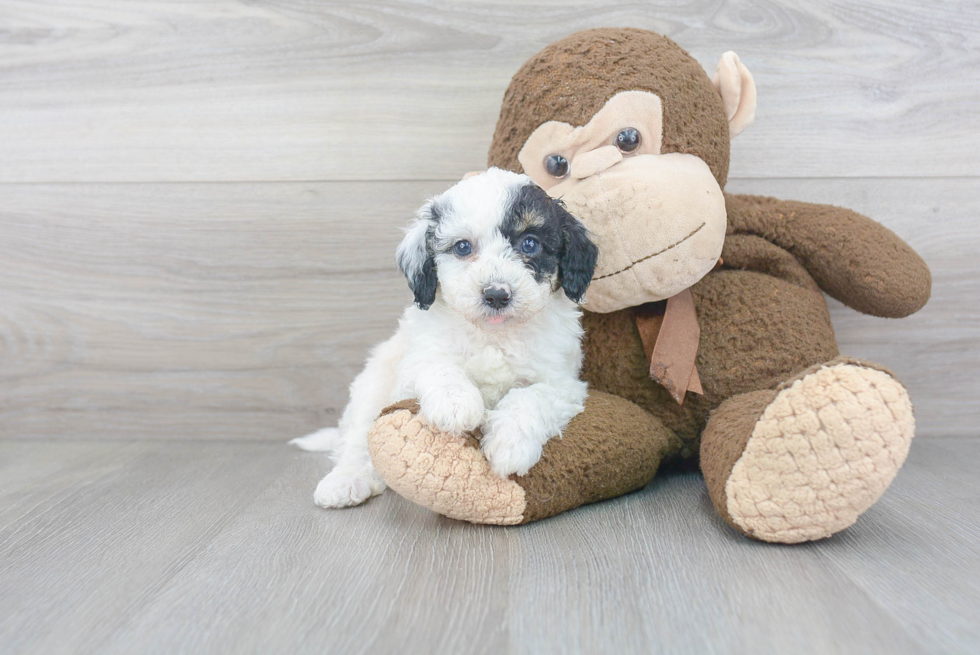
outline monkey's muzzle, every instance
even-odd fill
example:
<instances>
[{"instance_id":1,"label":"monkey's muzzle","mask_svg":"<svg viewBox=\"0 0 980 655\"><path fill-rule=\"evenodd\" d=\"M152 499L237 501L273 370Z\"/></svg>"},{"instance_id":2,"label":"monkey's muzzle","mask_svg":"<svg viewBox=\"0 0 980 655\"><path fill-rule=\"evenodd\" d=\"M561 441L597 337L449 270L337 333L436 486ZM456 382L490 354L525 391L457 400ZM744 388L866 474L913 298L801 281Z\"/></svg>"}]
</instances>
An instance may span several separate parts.
<instances>
[{"instance_id":1,"label":"monkey's muzzle","mask_svg":"<svg viewBox=\"0 0 980 655\"><path fill-rule=\"evenodd\" d=\"M713 268L721 253L727 224L724 196L707 164L696 156L676 153L626 157L609 165L603 148L587 153L591 158L576 169L578 157L572 164L572 176L547 190L549 194L562 199L571 213L579 218L591 232L599 249L599 259L588 293L588 310L604 313L668 298L693 285ZM578 179L575 174L597 169L595 173Z\"/></svg>"}]
</instances>

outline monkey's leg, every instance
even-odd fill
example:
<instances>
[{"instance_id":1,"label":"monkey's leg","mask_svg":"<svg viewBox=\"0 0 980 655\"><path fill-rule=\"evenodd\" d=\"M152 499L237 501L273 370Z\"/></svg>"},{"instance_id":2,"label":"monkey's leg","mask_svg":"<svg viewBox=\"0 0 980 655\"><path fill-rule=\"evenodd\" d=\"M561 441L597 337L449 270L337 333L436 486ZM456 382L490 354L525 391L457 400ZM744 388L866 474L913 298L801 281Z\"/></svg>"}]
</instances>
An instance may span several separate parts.
<instances>
[{"instance_id":1,"label":"monkey's leg","mask_svg":"<svg viewBox=\"0 0 980 655\"><path fill-rule=\"evenodd\" d=\"M795 543L825 538L853 524L884 493L906 458L914 431L912 406L904 386L888 372L870 363L842 357L816 366L770 390L755 391L730 398L713 412L702 435L700 460L708 489L716 510L735 529L755 539L772 542Z\"/></svg>"},{"instance_id":2,"label":"monkey's leg","mask_svg":"<svg viewBox=\"0 0 980 655\"><path fill-rule=\"evenodd\" d=\"M541 460L524 476L501 478L492 472L479 447L479 430L461 439L435 430L418 417L418 405L413 401L403 401L386 409L370 431L369 444L375 468L387 485L405 498L449 517L476 523L511 525L542 519L587 503L619 496L642 487L653 478L663 457L680 449L680 440L654 417L632 403L617 396L591 391L583 413L575 417L561 435L546 442Z\"/></svg>"}]
</instances>

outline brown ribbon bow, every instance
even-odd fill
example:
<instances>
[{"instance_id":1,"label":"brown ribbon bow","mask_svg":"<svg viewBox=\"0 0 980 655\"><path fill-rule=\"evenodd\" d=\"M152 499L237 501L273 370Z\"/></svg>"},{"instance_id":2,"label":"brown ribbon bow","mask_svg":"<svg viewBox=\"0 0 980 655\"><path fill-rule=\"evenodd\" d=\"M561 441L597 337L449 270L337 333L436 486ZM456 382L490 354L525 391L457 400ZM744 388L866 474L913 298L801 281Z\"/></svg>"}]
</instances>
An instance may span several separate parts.
<instances>
[{"instance_id":1,"label":"brown ribbon bow","mask_svg":"<svg viewBox=\"0 0 980 655\"><path fill-rule=\"evenodd\" d=\"M682 405L687 391L704 394L695 364L700 337L700 329L691 292L687 289L664 301L649 303L634 308L635 318L647 359L650 363L650 377L665 387L678 404Z\"/></svg>"}]
</instances>

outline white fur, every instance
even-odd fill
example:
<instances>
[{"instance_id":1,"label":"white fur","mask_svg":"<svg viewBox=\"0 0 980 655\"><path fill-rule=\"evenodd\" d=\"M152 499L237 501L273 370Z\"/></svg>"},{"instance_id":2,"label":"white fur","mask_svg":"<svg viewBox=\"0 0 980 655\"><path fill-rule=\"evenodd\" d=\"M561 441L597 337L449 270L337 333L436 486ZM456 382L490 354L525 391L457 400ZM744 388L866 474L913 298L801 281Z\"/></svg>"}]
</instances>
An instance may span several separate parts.
<instances>
[{"instance_id":1,"label":"white fur","mask_svg":"<svg viewBox=\"0 0 980 655\"><path fill-rule=\"evenodd\" d=\"M335 427L328 427L305 436L292 439L288 443L294 445L302 450L313 452L332 452L338 450L341 441L339 429Z\"/></svg>"},{"instance_id":2,"label":"white fur","mask_svg":"<svg viewBox=\"0 0 980 655\"><path fill-rule=\"evenodd\" d=\"M322 507L355 506L386 487L371 465L367 441L368 431L385 405L408 398L418 398L422 417L441 430L457 435L479 427L483 429L482 449L497 475L524 474L540 459L543 444L558 434L583 407L588 385L578 379L582 361L580 311L551 278L537 282L498 228L504 217L510 192L517 186L530 183L526 176L495 170L464 180L423 208L407 232L398 252L399 263L409 276L423 264L427 239L435 243L438 290L429 310L407 307L392 338L375 347L350 389L350 399L335 433L329 428L292 442L304 449L333 450L337 465L318 485L313 498ZM494 312L483 302L482 291L489 283L509 287L513 298L503 311ZM473 243L473 254L463 259L452 254L452 245L462 237ZM432 202L438 202L442 214L437 224L428 219ZM490 324L487 317L496 314L508 317L502 324Z\"/></svg>"}]
</instances>

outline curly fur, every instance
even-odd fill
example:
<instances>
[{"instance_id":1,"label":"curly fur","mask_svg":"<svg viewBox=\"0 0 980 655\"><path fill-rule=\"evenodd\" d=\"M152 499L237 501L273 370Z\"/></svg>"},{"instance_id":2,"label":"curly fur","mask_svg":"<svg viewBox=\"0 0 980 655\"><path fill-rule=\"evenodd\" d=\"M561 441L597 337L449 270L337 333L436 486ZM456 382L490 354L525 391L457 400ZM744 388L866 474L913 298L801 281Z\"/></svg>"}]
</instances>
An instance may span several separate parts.
<instances>
[{"instance_id":1,"label":"curly fur","mask_svg":"<svg viewBox=\"0 0 980 655\"><path fill-rule=\"evenodd\" d=\"M424 421L454 436L482 428L481 448L496 475L524 474L540 459L543 445L582 410L588 386L578 379L582 361L580 311L574 301L585 293L598 253L580 223L525 176L494 169L463 181L425 204L410 224L395 256L415 296L415 305L405 309L395 335L372 350L364 369L351 384L350 399L336 432L322 431L296 441L298 447L330 449L336 456L336 467L318 484L314 501L323 508L357 505L386 488L371 464L367 441L369 429L384 407L403 398L418 398ZM503 292L508 299L501 307L489 302L487 289Z\"/></svg>"}]
</instances>

